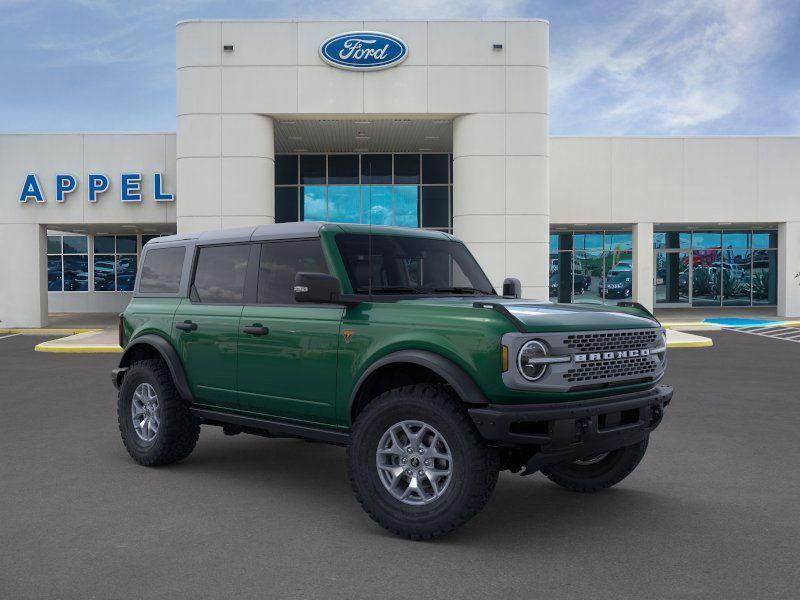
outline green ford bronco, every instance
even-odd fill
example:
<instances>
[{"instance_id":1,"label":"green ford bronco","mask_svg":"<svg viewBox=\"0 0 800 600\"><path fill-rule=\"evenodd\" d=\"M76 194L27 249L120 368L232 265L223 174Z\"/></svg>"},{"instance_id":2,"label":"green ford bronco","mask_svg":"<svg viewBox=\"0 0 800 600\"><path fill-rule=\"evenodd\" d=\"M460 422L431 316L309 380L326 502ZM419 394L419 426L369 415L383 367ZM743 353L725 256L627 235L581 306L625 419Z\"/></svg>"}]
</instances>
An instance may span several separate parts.
<instances>
[{"instance_id":1,"label":"green ford bronco","mask_svg":"<svg viewBox=\"0 0 800 600\"><path fill-rule=\"evenodd\" d=\"M673 390L660 384L666 365L665 331L649 312L632 302L618 307L561 305L520 299L519 281L507 279L499 296L465 245L447 233L409 229L304 222L162 237L145 245L132 301L120 317L120 343L125 351L112 377L118 391L118 422L125 448L137 463L153 467L187 458L197 443L201 425L220 426L224 433L303 438L347 446L347 472L358 501L376 522L395 533L413 539L431 538L448 532L475 515L487 503L502 469L528 474L540 471L559 486L578 492L594 492L618 483L634 470L645 454L650 433L660 422Z\"/></svg>"}]
</instances>

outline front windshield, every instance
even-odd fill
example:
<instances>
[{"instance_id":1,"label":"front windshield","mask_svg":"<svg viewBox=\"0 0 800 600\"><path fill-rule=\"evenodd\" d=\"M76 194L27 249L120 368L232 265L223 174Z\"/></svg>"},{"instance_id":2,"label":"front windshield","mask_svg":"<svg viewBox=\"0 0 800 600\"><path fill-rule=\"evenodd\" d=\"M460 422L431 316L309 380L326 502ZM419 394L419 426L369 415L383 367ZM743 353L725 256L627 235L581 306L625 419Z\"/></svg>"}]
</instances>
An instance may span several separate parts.
<instances>
[{"instance_id":1,"label":"front windshield","mask_svg":"<svg viewBox=\"0 0 800 600\"><path fill-rule=\"evenodd\" d=\"M495 294L493 288L474 258L460 241L419 237L384 235L338 234L335 239L353 289L354 293L403 294Z\"/></svg>"}]
</instances>

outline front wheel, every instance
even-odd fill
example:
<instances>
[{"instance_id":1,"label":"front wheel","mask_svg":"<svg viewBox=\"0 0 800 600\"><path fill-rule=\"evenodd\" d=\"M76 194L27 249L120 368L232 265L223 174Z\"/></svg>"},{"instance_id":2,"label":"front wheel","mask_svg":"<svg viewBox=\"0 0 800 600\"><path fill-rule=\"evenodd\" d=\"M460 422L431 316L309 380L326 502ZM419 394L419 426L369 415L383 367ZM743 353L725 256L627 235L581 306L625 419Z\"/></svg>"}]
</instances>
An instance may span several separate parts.
<instances>
[{"instance_id":1,"label":"front wheel","mask_svg":"<svg viewBox=\"0 0 800 600\"><path fill-rule=\"evenodd\" d=\"M617 484L625 478L638 466L646 451L648 443L648 437L641 442L609 452L587 457L571 462L547 466L541 469L543 474L555 483L571 491L586 493L595 492L605 489Z\"/></svg>"},{"instance_id":2,"label":"front wheel","mask_svg":"<svg viewBox=\"0 0 800 600\"><path fill-rule=\"evenodd\" d=\"M391 532L410 539L429 539L440 536L460 526L480 511L488 500L497 482L498 468L496 453L485 444L457 398L444 387L429 385L413 385L390 390L372 401L356 419L348 452L348 475L357 499L372 519Z\"/></svg>"}]
</instances>

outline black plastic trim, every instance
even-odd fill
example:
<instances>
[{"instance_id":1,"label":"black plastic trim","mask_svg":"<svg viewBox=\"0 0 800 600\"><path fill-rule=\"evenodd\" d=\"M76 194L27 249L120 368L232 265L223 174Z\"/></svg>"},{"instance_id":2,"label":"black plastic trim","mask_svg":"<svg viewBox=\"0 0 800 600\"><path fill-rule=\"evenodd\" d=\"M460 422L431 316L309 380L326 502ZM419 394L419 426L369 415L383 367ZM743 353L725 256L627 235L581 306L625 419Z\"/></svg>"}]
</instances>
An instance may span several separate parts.
<instances>
[{"instance_id":1,"label":"black plastic trim","mask_svg":"<svg viewBox=\"0 0 800 600\"><path fill-rule=\"evenodd\" d=\"M465 403L487 405L488 400L472 378L457 365L448 359L432 352L421 350L401 350L385 356L371 364L358 380L349 399L348 413L352 415L353 404L362 385L373 372L380 368L391 364L410 363L425 367L442 377L454 390Z\"/></svg>"},{"instance_id":2,"label":"black plastic trim","mask_svg":"<svg viewBox=\"0 0 800 600\"><path fill-rule=\"evenodd\" d=\"M189 412L212 424L229 423L252 429L262 431L270 437L284 437L310 439L340 445L349 445L350 437L349 432L339 431L323 428L258 417L228 413L207 409L192 407Z\"/></svg>"},{"instance_id":3,"label":"black plastic trim","mask_svg":"<svg viewBox=\"0 0 800 600\"><path fill-rule=\"evenodd\" d=\"M644 418L647 410L653 407L665 407L671 400L673 393L671 386L659 385L647 391L631 393L585 401L526 405L493 405L468 409L469 414L482 436L488 441L516 445L537 445L555 452L561 451L568 452L576 445L572 443L577 419L584 419L588 427L586 441L600 442L602 438L611 439L621 434L645 431L655 428ZM598 415L623 412L629 410L640 410L640 419L634 423L604 430L598 430ZM520 423L546 423L548 432L536 433L514 432L511 425ZM586 455L586 447L580 447L578 451Z\"/></svg>"},{"instance_id":4,"label":"black plastic trim","mask_svg":"<svg viewBox=\"0 0 800 600\"><path fill-rule=\"evenodd\" d=\"M472 307L477 308L492 309L498 312L507 318L519 332L526 333L527 331L524 324L508 310L506 306L500 303L475 301Z\"/></svg>"},{"instance_id":5,"label":"black plastic trim","mask_svg":"<svg viewBox=\"0 0 800 600\"><path fill-rule=\"evenodd\" d=\"M181 397L191 403L195 401L189 386L188 380L177 352L169 341L159 335L151 334L146 334L132 340L125 349L119 364L120 368L112 371L112 376L117 387L121 386L122 377L118 377L122 368L127 368L130 364L132 350L138 346L145 345L152 347L159 353L169 368L174 383Z\"/></svg>"}]
</instances>

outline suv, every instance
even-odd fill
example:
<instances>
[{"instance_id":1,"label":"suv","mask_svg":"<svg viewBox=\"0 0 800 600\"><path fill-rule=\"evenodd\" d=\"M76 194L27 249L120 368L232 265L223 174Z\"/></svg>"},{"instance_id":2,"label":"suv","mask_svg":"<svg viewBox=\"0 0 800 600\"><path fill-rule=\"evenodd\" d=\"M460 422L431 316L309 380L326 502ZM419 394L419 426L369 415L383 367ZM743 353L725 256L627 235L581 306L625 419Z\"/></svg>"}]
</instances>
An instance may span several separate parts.
<instances>
[{"instance_id":1,"label":"suv","mask_svg":"<svg viewBox=\"0 0 800 600\"><path fill-rule=\"evenodd\" d=\"M432 538L454 529L480 511L490 497L502 469L529 474L540 471L558 485L577 492L594 492L619 483L637 467L672 395L671 387L660 385L666 363L664 330L648 312L634 303L615 308L563 305L519 299L519 280L507 279L500 297L462 241L446 233L408 229L303 222L155 238L145 245L132 300L120 318L120 343L125 351L112 377L118 392L118 422L125 448L137 463L150 466L172 463L187 457L195 446L202 425L222 427L223 433L302 438L347 446L347 473L358 501L375 521L394 533L413 539Z\"/></svg>"}]
</instances>

